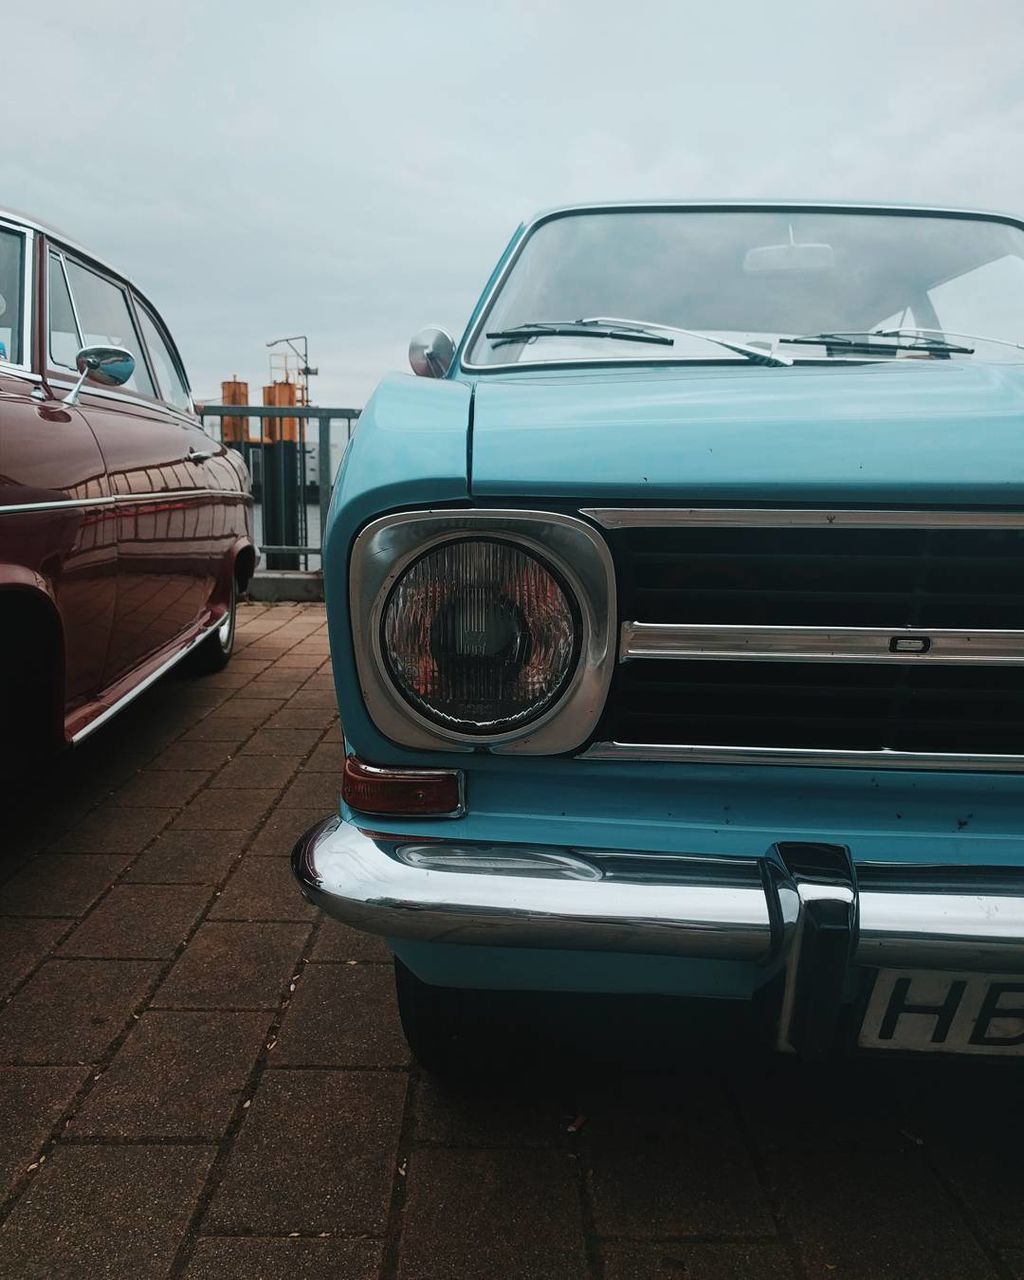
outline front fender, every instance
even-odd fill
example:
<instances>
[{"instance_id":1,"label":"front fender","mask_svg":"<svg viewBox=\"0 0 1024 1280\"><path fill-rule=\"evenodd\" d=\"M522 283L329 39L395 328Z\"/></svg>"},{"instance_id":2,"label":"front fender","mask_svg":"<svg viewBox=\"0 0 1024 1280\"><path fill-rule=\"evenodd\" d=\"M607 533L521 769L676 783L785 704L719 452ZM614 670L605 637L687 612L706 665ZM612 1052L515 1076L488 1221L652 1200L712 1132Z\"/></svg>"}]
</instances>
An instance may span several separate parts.
<instances>
[{"instance_id":1,"label":"front fender","mask_svg":"<svg viewBox=\"0 0 1024 1280\"><path fill-rule=\"evenodd\" d=\"M354 535L370 520L393 510L423 506L463 504L469 501L468 454L473 387L461 382L394 375L384 379L359 417L359 423L336 482L324 540L323 575L336 688L347 740L371 759L381 758L383 751L394 754L366 716L355 672L348 601L349 558Z\"/></svg>"}]
</instances>

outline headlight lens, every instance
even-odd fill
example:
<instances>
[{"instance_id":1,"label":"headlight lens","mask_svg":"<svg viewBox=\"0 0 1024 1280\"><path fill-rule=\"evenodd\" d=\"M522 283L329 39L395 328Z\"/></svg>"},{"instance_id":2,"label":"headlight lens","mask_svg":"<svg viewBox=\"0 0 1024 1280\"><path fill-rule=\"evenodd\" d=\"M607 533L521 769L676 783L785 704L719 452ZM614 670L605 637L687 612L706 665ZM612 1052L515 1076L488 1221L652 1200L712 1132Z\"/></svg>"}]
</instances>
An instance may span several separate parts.
<instances>
[{"instance_id":1,"label":"headlight lens","mask_svg":"<svg viewBox=\"0 0 1024 1280\"><path fill-rule=\"evenodd\" d=\"M384 609L381 639L383 658L398 690L420 713L436 723L463 733L492 735L521 726L541 714L558 697L575 667L579 645L578 613L572 597L550 568L518 545L494 540L470 539L450 542L422 555L397 582Z\"/></svg>"}]
</instances>

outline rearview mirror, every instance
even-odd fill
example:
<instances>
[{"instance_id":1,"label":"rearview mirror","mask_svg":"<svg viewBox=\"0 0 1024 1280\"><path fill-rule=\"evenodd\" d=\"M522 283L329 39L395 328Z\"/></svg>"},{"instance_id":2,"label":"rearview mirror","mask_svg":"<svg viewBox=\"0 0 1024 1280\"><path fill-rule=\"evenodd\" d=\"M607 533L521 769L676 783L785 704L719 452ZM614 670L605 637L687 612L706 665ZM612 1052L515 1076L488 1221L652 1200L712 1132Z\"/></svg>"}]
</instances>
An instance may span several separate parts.
<instances>
[{"instance_id":1,"label":"rearview mirror","mask_svg":"<svg viewBox=\"0 0 1024 1280\"><path fill-rule=\"evenodd\" d=\"M419 331L412 339L409 346L409 362L414 372L419 376L439 378L445 376L451 365L455 352L455 343L447 331L439 327L431 326Z\"/></svg>"},{"instance_id":2,"label":"rearview mirror","mask_svg":"<svg viewBox=\"0 0 1024 1280\"><path fill-rule=\"evenodd\" d=\"M744 257L743 268L745 273L789 272L819 272L834 269L834 252L831 245L820 243L794 243L790 242L758 247L749 250Z\"/></svg>"},{"instance_id":3,"label":"rearview mirror","mask_svg":"<svg viewBox=\"0 0 1024 1280\"><path fill-rule=\"evenodd\" d=\"M80 375L78 381L62 402L67 405L77 404L80 391L87 378L106 386L122 386L132 377L135 367L135 359L132 353L122 348L103 346L81 348L76 357L76 365Z\"/></svg>"}]
</instances>

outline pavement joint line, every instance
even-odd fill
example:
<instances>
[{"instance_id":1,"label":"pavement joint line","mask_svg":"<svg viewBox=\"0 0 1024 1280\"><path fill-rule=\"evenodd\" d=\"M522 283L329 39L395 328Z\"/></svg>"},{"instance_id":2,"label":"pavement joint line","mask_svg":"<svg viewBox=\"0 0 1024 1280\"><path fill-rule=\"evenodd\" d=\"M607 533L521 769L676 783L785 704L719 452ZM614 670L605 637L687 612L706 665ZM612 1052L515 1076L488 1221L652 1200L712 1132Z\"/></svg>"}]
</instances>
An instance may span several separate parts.
<instances>
[{"instance_id":1,"label":"pavement joint line","mask_svg":"<svg viewBox=\"0 0 1024 1280\"><path fill-rule=\"evenodd\" d=\"M275 806L271 806L264 817L257 823L242 849L229 866L222 880L209 886L210 892L205 906L182 941L177 946L173 956L164 963L145 995L133 1009L105 1052L93 1063L81 1063L90 1068L84 1081L51 1129L47 1138L37 1148L33 1167L25 1169L0 1204L0 1227L4 1223L31 1185L38 1171L61 1142L63 1133L88 1099L96 1083L108 1069L143 1014L149 1007L153 997L206 919L211 906L215 903L248 850L275 810ZM23 978L0 1004L1 1012L54 955L55 951L78 925L86 920L124 879L147 850L156 842L166 829L166 824L130 856L124 868L108 887L70 927L68 931ZM293 772L279 790L278 795L294 780L311 754L333 729L333 723L322 730L311 748L300 757ZM207 1182L218 1164L226 1155L223 1148L230 1145L233 1134L230 1123L219 1144L206 1141L200 1145L218 1147ZM201 794L210 789L211 780L233 759L233 754L206 779L202 787L173 813L181 812ZM147 765L171 745L181 740L193 725L189 725L146 760ZM321 919L314 919L303 950L303 956L312 945L319 932ZM254 725L234 754L259 731L260 725ZM286 988L280 1012L282 1018L290 1000L290 993ZM82 817L92 812L110 797L105 794L95 805L85 811ZM46 850L35 853L18 867L16 873ZM86 957L60 957L68 962ZM206 719L205 715L198 717L194 724ZM120 963L120 958L110 959L110 963ZM182 1244L190 1237L187 1229ZM272 1030L267 1033L268 1038L277 1033ZM145 764L131 778L144 770ZM265 1011L246 1009L245 1012ZM267 1051L261 1048L261 1056ZM197 1204L202 1201L202 1193Z\"/></svg>"},{"instance_id":2,"label":"pavement joint line","mask_svg":"<svg viewBox=\"0 0 1024 1280\"><path fill-rule=\"evenodd\" d=\"M232 1113L217 1146L217 1150L195 1202L168 1273L168 1280L182 1276L189 1265L201 1234L202 1223L221 1184L233 1149L235 1138L241 1129L267 1067L269 1055L278 1041L282 1024L321 928L322 917L313 921L259 1050L236 1100Z\"/></svg>"},{"instance_id":3,"label":"pavement joint line","mask_svg":"<svg viewBox=\"0 0 1024 1280\"><path fill-rule=\"evenodd\" d=\"M953 1206L961 1221L994 1271L999 1280L1019 1280L1019 1272L1005 1261L1001 1248L995 1244L965 1199L937 1163L932 1160L929 1152L924 1150L918 1153L920 1159Z\"/></svg>"},{"instance_id":4,"label":"pavement joint line","mask_svg":"<svg viewBox=\"0 0 1024 1280\"><path fill-rule=\"evenodd\" d=\"M413 1058L406 1068L408 1075L391 1178L391 1191L385 1227L385 1243L378 1280L397 1280L404 1222L404 1214L408 1193L408 1178L410 1161L416 1147L415 1134L418 1111L417 1103L424 1073Z\"/></svg>"},{"instance_id":5,"label":"pavement joint line","mask_svg":"<svg viewBox=\"0 0 1024 1280\"><path fill-rule=\"evenodd\" d=\"M795 1280L809 1280L809 1274L800 1249L763 1158L755 1142L749 1126L727 1078L719 1083L720 1090L735 1124L740 1141L753 1170L755 1182L764 1199L767 1210L774 1225L777 1239L781 1244L792 1268Z\"/></svg>"},{"instance_id":6,"label":"pavement joint line","mask_svg":"<svg viewBox=\"0 0 1024 1280\"><path fill-rule=\"evenodd\" d=\"M590 1280L603 1280L605 1270L600 1237L597 1230L593 1203L589 1182L590 1168L578 1132L573 1132L568 1153L573 1162L578 1202L578 1210L584 1249Z\"/></svg>"}]
</instances>

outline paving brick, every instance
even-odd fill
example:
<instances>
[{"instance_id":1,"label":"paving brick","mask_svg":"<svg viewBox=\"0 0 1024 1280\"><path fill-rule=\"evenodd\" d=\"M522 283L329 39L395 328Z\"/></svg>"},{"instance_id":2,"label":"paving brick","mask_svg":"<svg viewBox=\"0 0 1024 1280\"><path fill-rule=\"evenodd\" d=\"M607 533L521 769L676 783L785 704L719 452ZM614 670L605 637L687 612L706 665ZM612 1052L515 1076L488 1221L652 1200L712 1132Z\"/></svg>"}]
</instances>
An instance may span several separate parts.
<instances>
[{"instance_id":1,"label":"paving brick","mask_svg":"<svg viewBox=\"0 0 1024 1280\"><path fill-rule=\"evenodd\" d=\"M164 1280L214 1157L212 1148L151 1146L79 1147L60 1147L41 1169L0 1232L0 1250L5 1275L44 1280Z\"/></svg>"},{"instance_id":2,"label":"paving brick","mask_svg":"<svg viewBox=\"0 0 1024 1280\"><path fill-rule=\"evenodd\" d=\"M60 949L60 955L108 958L170 959L194 925L210 898L210 886L129 884L115 886L103 901L74 931Z\"/></svg>"},{"instance_id":3,"label":"paving brick","mask_svg":"<svg viewBox=\"0 0 1024 1280\"><path fill-rule=\"evenodd\" d=\"M680 1242L672 1244L607 1244L602 1248L604 1280L735 1280L742 1277L751 1280L796 1280L796 1274L783 1247L777 1243L693 1243Z\"/></svg>"},{"instance_id":4,"label":"paving brick","mask_svg":"<svg viewBox=\"0 0 1024 1280\"><path fill-rule=\"evenodd\" d=\"M333 710L337 710L337 698L333 689L322 688L303 688L294 694L288 702L287 709L312 708L327 708Z\"/></svg>"},{"instance_id":5,"label":"paving brick","mask_svg":"<svg viewBox=\"0 0 1024 1280\"><path fill-rule=\"evenodd\" d=\"M196 773L205 778L232 758L236 748L231 742L183 740L172 744L147 764L147 771L186 771Z\"/></svg>"},{"instance_id":6,"label":"paving brick","mask_svg":"<svg viewBox=\"0 0 1024 1280\"><path fill-rule=\"evenodd\" d=\"M64 920L21 918L0 919L0 1000L6 998L55 946L58 940L69 929L69 922Z\"/></svg>"},{"instance_id":7,"label":"paving brick","mask_svg":"<svg viewBox=\"0 0 1024 1280\"><path fill-rule=\"evenodd\" d=\"M280 729L261 728L247 741L242 749L242 755L261 755L302 756L314 746L319 739L321 730L314 728Z\"/></svg>"},{"instance_id":8,"label":"paving brick","mask_svg":"<svg viewBox=\"0 0 1024 1280\"><path fill-rule=\"evenodd\" d=\"M319 708L288 708L278 712L265 723L264 727L271 730L284 729L315 729L323 732L337 717L337 711L326 707Z\"/></svg>"},{"instance_id":9,"label":"paving brick","mask_svg":"<svg viewBox=\"0 0 1024 1280\"><path fill-rule=\"evenodd\" d=\"M164 832L138 859L125 874L125 882L164 884L218 884L224 880L250 837L247 831L217 831L212 837L207 831L172 830Z\"/></svg>"},{"instance_id":10,"label":"paving brick","mask_svg":"<svg viewBox=\"0 0 1024 1280\"><path fill-rule=\"evenodd\" d=\"M1003 1256L1003 1261L1009 1273L1017 1280L1024 1280L1024 1250L1013 1250L1006 1252Z\"/></svg>"},{"instance_id":11,"label":"paving brick","mask_svg":"<svg viewBox=\"0 0 1024 1280\"><path fill-rule=\"evenodd\" d=\"M583 1106L590 1119L582 1133L598 1234L642 1238L697 1234L737 1235L770 1233L774 1227L750 1162L718 1086L704 1075L628 1078Z\"/></svg>"},{"instance_id":12,"label":"paving brick","mask_svg":"<svg viewBox=\"0 0 1024 1280\"><path fill-rule=\"evenodd\" d=\"M345 756L344 748L340 742L325 742L318 746L304 763L303 768L305 772L326 772L334 774L340 778Z\"/></svg>"},{"instance_id":13,"label":"paving brick","mask_svg":"<svg viewBox=\"0 0 1024 1280\"><path fill-rule=\"evenodd\" d=\"M562 1098L555 1086L532 1080L519 1083L496 1079L489 1073L477 1086L461 1081L449 1087L425 1073L418 1081L415 1112L415 1135L418 1141L450 1146L542 1147L566 1148L569 1143L568 1125L576 1118L575 1109Z\"/></svg>"},{"instance_id":14,"label":"paving brick","mask_svg":"<svg viewBox=\"0 0 1024 1280\"><path fill-rule=\"evenodd\" d=\"M336 1066L379 1066L404 1065L410 1056L399 1023L392 974L385 965L317 965L304 968L284 1019L271 1065Z\"/></svg>"},{"instance_id":15,"label":"paving brick","mask_svg":"<svg viewBox=\"0 0 1024 1280\"><path fill-rule=\"evenodd\" d=\"M0 914L13 916L76 917L84 913L113 883L130 860L125 856L85 855L55 855L43 854L32 859L0 888Z\"/></svg>"},{"instance_id":16,"label":"paving brick","mask_svg":"<svg viewBox=\"0 0 1024 1280\"><path fill-rule=\"evenodd\" d=\"M333 1232L381 1234L386 1224L406 1079L402 1073L280 1070L264 1074L232 1150L224 1178L202 1226L207 1234L269 1234Z\"/></svg>"},{"instance_id":17,"label":"paving brick","mask_svg":"<svg viewBox=\"0 0 1024 1280\"><path fill-rule=\"evenodd\" d=\"M200 1239L184 1280L377 1280L383 1251L380 1244L365 1240L243 1238L221 1238Z\"/></svg>"},{"instance_id":18,"label":"paving brick","mask_svg":"<svg viewBox=\"0 0 1024 1280\"><path fill-rule=\"evenodd\" d=\"M295 843L304 832L327 816L324 810L318 807L302 809L280 809L273 812L253 839L248 851L249 855L290 857Z\"/></svg>"},{"instance_id":19,"label":"paving brick","mask_svg":"<svg viewBox=\"0 0 1024 1280\"><path fill-rule=\"evenodd\" d=\"M237 723L246 723L255 728L284 706L284 699L249 698L244 691L233 696L207 718L221 718Z\"/></svg>"},{"instance_id":20,"label":"paving brick","mask_svg":"<svg viewBox=\"0 0 1024 1280\"><path fill-rule=\"evenodd\" d=\"M173 830L205 830L211 832L222 830L254 830L274 802L274 795L258 789L222 791L207 790L197 795L184 811L174 819Z\"/></svg>"},{"instance_id":21,"label":"paving brick","mask_svg":"<svg viewBox=\"0 0 1024 1280\"><path fill-rule=\"evenodd\" d=\"M307 921L315 918L318 911L303 899L287 859L250 857L243 859L234 871L225 888L209 912L209 919Z\"/></svg>"},{"instance_id":22,"label":"paving brick","mask_svg":"<svg viewBox=\"0 0 1024 1280\"><path fill-rule=\"evenodd\" d=\"M168 823L173 815L166 808L135 808L127 810L112 804L108 801L98 809L55 840L50 847L52 852L99 853L138 853Z\"/></svg>"},{"instance_id":23,"label":"paving brick","mask_svg":"<svg viewBox=\"0 0 1024 1280\"><path fill-rule=\"evenodd\" d=\"M274 792L283 789L299 765L302 757L289 755L277 756L240 754L233 759L216 775L211 784L212 789L238 788L263 789Z\"/></svg>"},{"instance_id":24,"label":"paving brick","mask_svg":"<svg viewBox=\"0 0 1024 1280\"><path fill-rule=\"evenodd\" d=\"M219 921L203 923L152 1000L154 1007L221 1009L255 1009L276 1008L310 930L309 925L232 923Z\"/></svg>"},{"instance_id":25,"label":"paving brick","mask_svg":"<svg viewBox=\"0 0 1024 1280\"><path fill-rule=\"evenodd\" d=\"M337 811L340 797L340 777L334 773L311 772L301 772L281 796L279 803L282 808L321 808L323 816Z\"/></svg>"},{"instance_id":26,"label":"paving brick","mask_svg":"<svg viewBox=\"0 0 1024 1280\"><path fill-rule=\"evenodd\" d=\"M114 1138L207 1138L216 1140L222 1136L266 1036L271 1016L266 1012L168 1012L152 1010L143 1014L106 1072L101 1077L68 1131L72 1135Z\"/></svg>"},{"instance_id":27,"label":"paving brick","mask_svg":"<svg viewBox=\"0 0 1024 1280\"><path fill-rule=\"evenodd\" d=\"M272 667L268 673L253 680L246 687L246 696L254 698L272 698L283 701L294 695L306 685L306 673L302 671L279 671Z\"/></svg>"},{"instance_id":28,"label":"paving brick","mask_svg":"<svg viewBox=\"0 0 1024 1280\"><path fill-rule=\"evenodd\" d=\"M177 809L187 803L204 784L208 773L192 771L151 770L147 767L117 790L111 800L111 805L130 807L159 807Z\"/></svg>"},{"instance_id":29,"label":"paving brick","mask_svg":"<svg viewBox=\"0 0 1024 1280\"><path fill-rule=\"evenodd\" d=\"M50 1133L84 1082L88 1072L81 1067L23 1067L9 1066L0 1068L0 1198L6 1195L35 1159Z\"/></svg>"},{"instance_id":30,"label":"paving brick","mask_svg":"<svg viewBox=\"0 0 1024 1280\"><path fill-rule=\"evenodd\" d=\"M274 669L283 671L293 669L310 671L315 670L321 665L322 659L320 655L300 654L292 651L279 658L274 664Z\"/></svg>"},{"instance_id":31,"label":"paving brick","mask_svg":"<svg viewBox=\"0 0 1024 1280\"><path fill-rule=\"evenodd\" d=\"M76 960L54 959L46 961L0 1014L0 1062L57 1065L93 1061L100 1057L121 1030L133 1009L142 1001L158 976L159 964L139 961Z\"/></svg>"},{"instance_id":32,"label":"paving brick","mask_svg":"<svg viewBox=\"0 0 1024 1280\"><path fill-rule=\"evenodd\" d=\"M250 720L229 718L219 711L216 716L209 716L199 722L182 735L182 742L220 743L236 749L253 733L253 726Z\"/></svg>"},{"instance_id":33,"label":"paving brick","mask_svg":"<svg viewBox=\"0 0 1024 1280\"><path fill-rule=\"evenodd\" d=\"M570 1153L539 1151L495 1151L436 1149L415 1151L409 1162L402 1242L398 1272L400 1280L492 1280L498 1276L515 1276L517 1280L569 1280L588 1276L574 1160Z\"/></svg>"},{"instance_id":34,"label":"paving brick","mask_svg":"<svg viewBox=\"0 0 1024 1280\"><path fill-rule=\"evenodd\" d=\"M363 962L377 962L391 965L392 955L383 937L358 931L328 917L324 917L310 957L313 962L342 963L352 960Z\"/></svg>"}]
</instances>

